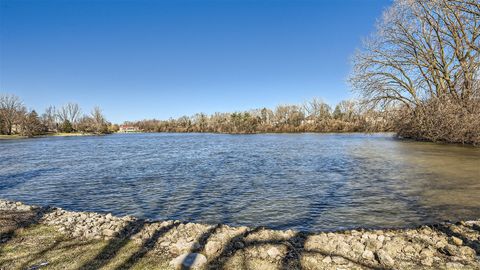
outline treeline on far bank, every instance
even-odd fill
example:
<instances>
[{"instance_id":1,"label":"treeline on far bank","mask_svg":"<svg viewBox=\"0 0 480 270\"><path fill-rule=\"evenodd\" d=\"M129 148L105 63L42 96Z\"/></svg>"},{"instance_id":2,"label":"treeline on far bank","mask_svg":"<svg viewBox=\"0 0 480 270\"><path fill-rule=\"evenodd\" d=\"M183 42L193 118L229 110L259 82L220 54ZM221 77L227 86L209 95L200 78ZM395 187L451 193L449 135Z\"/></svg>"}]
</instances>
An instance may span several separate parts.
<instances>
[{"instance_id":1,"label":"treeline on far bank","mask_svg":"<svg viewBox=\"0 0 480 270\"><path fill-rule=\"evenodd\" d=\"M116 128L107 121L99 107L95 107L90 113L84 114L78 104L74 103L68 103L58 108L50 105L41 115L34 110L29 110L18 96L10 94L4 94L0 93L0 135L18 135L30 137L52 133L79 133L102 134L111 133Z\"/></svg>"},{"instance_id":2,"label":"treeline on far bank","mask_svg":"<svg viewBox=\"0 0 480 270\"><path fill-rule=\"evenodd\" d=\"M360 102L351 100L342 101L333 108L319 99L314 99L301 105L279 105L274 109L262 108L242 112L205 114L199 113L192 116L183 116L176 119L163 120L151 119L124 123L125 126L132 126L142 131L149 132L202 132L247 134L252 133L301 132L373 132L390 131L392 126L392 118L387 110L377 111L362 106Z\"/></svg>"}]
</instances>

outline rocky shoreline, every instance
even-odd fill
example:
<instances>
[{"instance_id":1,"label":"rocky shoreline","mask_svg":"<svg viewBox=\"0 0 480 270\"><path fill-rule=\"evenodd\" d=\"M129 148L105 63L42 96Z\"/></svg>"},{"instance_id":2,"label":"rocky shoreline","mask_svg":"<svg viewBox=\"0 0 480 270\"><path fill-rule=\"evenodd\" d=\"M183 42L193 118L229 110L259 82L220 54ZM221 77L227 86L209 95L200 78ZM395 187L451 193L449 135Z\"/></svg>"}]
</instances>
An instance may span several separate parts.
<instances>
[{"instance_id":1,"label":"rocky shoreline","mask_svg":"<svg viewBox=\"0 0 480 270\"><path fill-rule=\"evenodd\" d=\"M237 227L189 223L177 221L148 221L129 216L119 217L106 214L67 211L60 208L33 206L0 199L0 253L18 231L34 226L44 226L52 228L66 239L80 239L84 241L94 241L105 242L107 246L124 241L131 241L133 245L138 245L138 250L125 262L132 267L141 259L148 256L156 256L160 259L159 269L169 268L174 269L309 269L480 269L480 220L427 225L412 229L374 230L354 230L334 232L306 233L289 230L283 231L260 228ZM9 269L7 265L0 260L0 269ZM112 252L113 256L120 252L120 248Z\"/></svg>"}]
</instances>

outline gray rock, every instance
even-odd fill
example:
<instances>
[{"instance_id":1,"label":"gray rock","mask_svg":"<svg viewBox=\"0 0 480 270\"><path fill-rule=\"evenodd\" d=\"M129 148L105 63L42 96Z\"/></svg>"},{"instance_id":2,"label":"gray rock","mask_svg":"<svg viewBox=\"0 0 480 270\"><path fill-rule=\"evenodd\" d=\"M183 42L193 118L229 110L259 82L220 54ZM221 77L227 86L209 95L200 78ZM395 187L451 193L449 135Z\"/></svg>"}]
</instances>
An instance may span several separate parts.
<instances>
[{"instance_id":1,"label":"gray rock","mask_svg":"<svg viewBox=\"0 0 480 270\"><path fill-rule=\"evenodd\" d=\"M188 242L183 239L181 239L175 244L175 248L179 251L179 253L185 252L189 250L194 250L199 248L200 246L201 245L196 242L192 242L194 241Z\"/></svg>"},{"instance_id":2,"label":"gray rock","mask_svg":"<svg viewBox=\"0 0 480 270\"><path fill-rule=\"evenodd\" d=\"M452 236L450 239L453 244L457 246L462 246L463 244L463 243L462 239L458 238L459 237Z\"/></svg>"},{"instance_id":3,"label":"gray rock","mask_svg":"<svg viewBox=\"0 0 480 270\"><path fill-rule=\"evenodd\" d=\"M346 243L344 242L340 242L337 246L336 251L340 254L344 255L348 254L349 250L350 252L350 246Z\"/></svg>"},{"instance_id":4,"label":"gray rock","mask_svg":"<svg viewBox=\"0 0 480 270\"><path fill-rule=\"evenodd\" d=\"M446 269L449 270L454 270L461 269L465 266L463 264L454 262L449 262L447 263L446 264Z\"/></svg>"},{"instance_id":5,"label":"gray rock","mask_svg":"<svg viewBox=\"0 0 480 270\"><path fill-rule=\"evenodd\" d=\"M210 241L206 244L205 248L205 252L207 256L211 256L215 254L220 250L222 246L219 242L215 241Z\"/></svg>"},{"instance_id":6,"label":"gray rock","mask_svg":"<svg viewBox=\"0 0 480 270\"><path fill-rule=\"evenodd\" d=\"M403 250L405 253L416 253L416 251L414 247L410 245L408 245L404 247Z\"/></svg>"},{"instance_id":7,"label":"gray rock","mask_svg":"<svg viewBox=\"0 0 480 270\"><path fill-rule=\"evenodd\" d=\"M332 258L330 256L326 256L322 261L323 263L330 264L332 262Z\"/></svg>"},{"instance_id":8,"label":"gray rock","mask_svg":"<svg viewBox=\"0 0 480 270\"><path fill-rule=\"evenodd\" d=\"M441 249L445 247L447 244L445 242L441 241L437 241L435 245L436 247Z\"/></svg>"},{"instance_id":9,"label":"gray rock","mask_svg":"<svg viewBox=\"0 0 480 270\"><path fill-rule=\"evenodd\" d=\"M382 244L381 242L375 239L367 239L365 243L366 243L367 250L368 249L372 250L376 250L380 248L381 248Z\"/></svg>"},{"instance_id":10,"label":"gray rock","mask_svg":"<svg viewBox=\"0 0 480 270\"><path fill-rule=\"evenodd\" d=\"M104 229L102 232L103 235L105 236L112 237L116 235L116 232L114 230L110 229Z\"/></svg>"},{"instance_id":11,"label":"gray rock","mask_svg":"<svg viewBox=\"0 0 480 270\"><path fill-rule=\"evenodd\" d=\"M360 254L362 254L365 248L365 246L361 243L357 241L354 241L351 245L354 252Z\"/></svg>"},{"instance_id":12,"label":"gray rock","mask_svg":"<svg viewBox=\"0 0 480 270\"><path fill-rule=\"evenodd\" d=\"M433 251L427 248L425 248L420 252L420 256L424 258L433 257L433 253L434 255Z\"/></svg>"},{"instance_id":13,"label":"gray rock","mask_svg":"<svg viewBox=\"0 0 480 270\"><path fill-rule=\"evenodd\" d=\"M244 248L245 246L245 244L243 242L239 241L238 241L234 243L235 248L240 249Z\"/></svg>"},{"instance_id":14,"label":"gray rock","mask_svg":"<svg viewBox=\"0 0 480 270\"><path fill-rule=\"evenodd\" d=\"M365 250L362 254L362 258L363 258L367 260L374 260L375 258L374 253L371 251L367 249L368 250Z\"/></svg>"},{"instance_id":15,"label":"gray rock","mask_svg":"<svg viewBox=\"0 0 480 270\"><path fill-rule=\"evenodd\" d=\"M383 235L379 235L377 239L378 239L378 242L379 240L382 244L385 239L385 236Z\"/></svg>"},{"instance_id":16,"label":"gray rock","mask_svg":"<svg viewBox=\"0 0 480 270\"><path fill-rule=\"evenodd\" d=\"M450 256L454 256L458 254L458 251L456 246L449 244L448 244L443 248L443 252L448 255Z\"/></svg>"},{"instance_id":17,"label":"gray rock","mask_svg":"<svg viewBox=\"0 0 480 270\"><path fill-rule=\"evenodd\" d=\"M378 259L381 264L385 266L389 267L393 266L395 262L394 261L390 255L385 251L383 250L378 250L376 253Z\"/></svg>"},{"instance_id":18,"label":"gray rock","mask_svg":"<svg viewBox=\"0 0 480 270\"><path fill-rule=\"evenodd\" d=\"M462 246L461 248L460 246L459 254L464 256L468 258L475 258L476 254L475 250L467 246Z\"/></svg>"},{"instance_id":19,"label":"gray rock","mask_svg":"<svg viewBox=\"0 0 480 270\"><path fill-rule=\"evenodd\" d=\"M207 258L203 255L199 253L186 253L177 257L170 261L170 265L176 268L180 268L184 267L189 268L200 268L206 264L207 262Z\"/></svg>"},{"instance_id":20,"label":"gray rock","mask_svg":"<svg viewBox=\"0 0 480 270\"><path fill-rule=\"evenodd\" d=\"M273 259L280 256L281 254L281 252L277 249L279 248L273 247L272 247L267 250L267 252L268 256Z\"/></svg>"},{"instance_id":21,"label":"gray rock","mask_svg":"<svg viewBox=\"0 0 480 270\"><path fill-rule=\"evenodd\" d=\"M335 264L347 264L348 262L345 258L338 256L334 256L333 255L332 260Z\"/></svg>"},{"instance_id":22,"label":"gray rock","mask_svg":"<svg viewBox=\"0 0 480 270\"><path fill-rule=\"evenodd\" d=\"M421 260L421 264L425 266L432 266L433 262L433 258L431 257L426 257L425 259Z\"/></svg>"}]
</instances>

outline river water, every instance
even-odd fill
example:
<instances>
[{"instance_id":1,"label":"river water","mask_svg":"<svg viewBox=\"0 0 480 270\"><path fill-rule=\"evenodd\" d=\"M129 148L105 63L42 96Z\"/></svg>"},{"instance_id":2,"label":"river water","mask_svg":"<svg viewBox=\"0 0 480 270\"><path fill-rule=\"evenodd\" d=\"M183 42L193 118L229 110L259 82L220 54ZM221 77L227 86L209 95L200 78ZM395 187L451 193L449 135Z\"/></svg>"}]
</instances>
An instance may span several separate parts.
<instances>
[{"instance_id":1,"label":"river water","mask_svg":"<svg viewBox=\"0 0 480 270\"><path fill-rule=\"evenodd\" d=\"M52 205L71 210L109 212L119 215L129 214L149 219L171 219L208 223L226 223L231 225L264 226L277 229L293 229L305 231L333 230L362 227L406 227L446 220L480 218L480 149L471 147L432 144L397 140L390 134L272 134L250 135L196 134L116 134L96 137L55 137L0 141L0 198L42 205Z\"/></svg>"}]
</instances>

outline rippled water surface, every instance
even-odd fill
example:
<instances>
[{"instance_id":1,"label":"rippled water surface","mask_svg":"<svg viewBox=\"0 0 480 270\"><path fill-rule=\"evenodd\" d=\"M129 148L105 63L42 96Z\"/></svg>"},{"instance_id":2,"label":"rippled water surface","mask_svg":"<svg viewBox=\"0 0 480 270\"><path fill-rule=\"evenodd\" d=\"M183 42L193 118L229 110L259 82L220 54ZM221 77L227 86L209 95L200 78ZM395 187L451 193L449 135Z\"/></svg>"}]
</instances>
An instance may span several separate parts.
<instances>
[{"instance_id":1,"label":"rippled water surface","mask_svg":"<svg viewBox=\"0 0 480 270\"><path fill-rule=\"evenodd\" d=\"M446 220L454 220L480 217L480 149L476 148L401 141L395 140L391 134L284 134L244 135L194 134L127 134L96 137L56 137L0 141L0 197L43 205L49 204L73 210L108 212L121 215L126 214L155 219L177 219L187 221L255 226L260 225L282 229L295 229L307 231L331 230L358 227L401 227Z\"/></svg>"}]
</instances>

